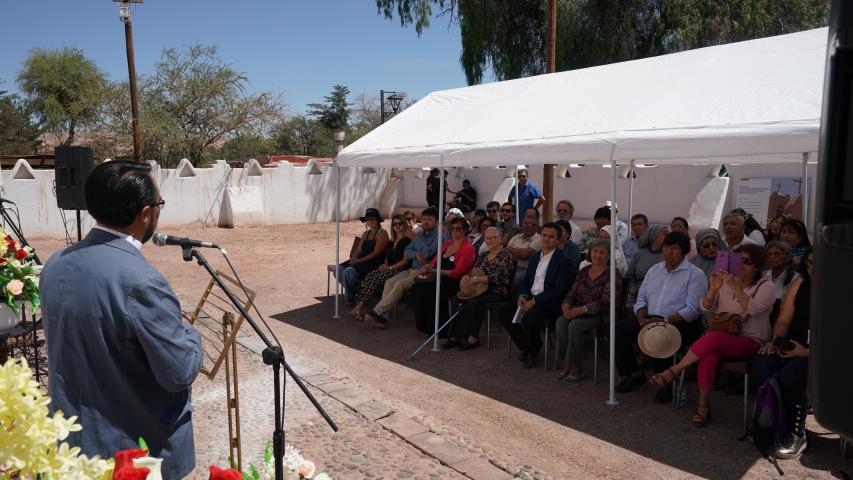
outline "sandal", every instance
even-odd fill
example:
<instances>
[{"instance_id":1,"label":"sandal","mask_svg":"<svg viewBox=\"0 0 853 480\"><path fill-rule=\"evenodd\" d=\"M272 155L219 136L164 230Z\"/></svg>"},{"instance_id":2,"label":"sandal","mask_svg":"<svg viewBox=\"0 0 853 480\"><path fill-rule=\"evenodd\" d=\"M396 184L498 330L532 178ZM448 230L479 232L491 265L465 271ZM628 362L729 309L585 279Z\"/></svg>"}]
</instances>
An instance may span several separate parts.
<instances>
[{"instance_id":1,"label":"sandal","mask_svg":"<svg viewBox=\"0 0 853 480\"><path fill-rule=\"evenodd\" d=\"M671 368L667 368L666 370L651 377L650 382L654 385L658 387L663 387L674 381L678 376L676 372Z\"/></svg>"},{"instance_id":2,"label":"sandal","mask_svg":"<svg viewBox=\"0 0 853 480\"><path fill-rule=\"evenodd\" d=\"M692 419L693 426L699 428L705 427L711 420L711 414L710 405L698 405L697 410Z\"/></svg>"}]
</instances>

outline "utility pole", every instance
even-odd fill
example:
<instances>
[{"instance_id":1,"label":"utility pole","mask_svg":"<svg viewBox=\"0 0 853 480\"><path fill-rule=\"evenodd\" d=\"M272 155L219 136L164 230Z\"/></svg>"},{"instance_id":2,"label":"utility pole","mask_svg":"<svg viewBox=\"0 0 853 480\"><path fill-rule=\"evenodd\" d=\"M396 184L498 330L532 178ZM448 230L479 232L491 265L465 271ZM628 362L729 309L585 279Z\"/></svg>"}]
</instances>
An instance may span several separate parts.
<instances>
[{"instance_id":1,"label":"utility pole","mask_svg":"<svg viewBox=\"0 0 853 480\"><path fill-rule=\"evenodd\" d=\"M137 162L143 162L141 146L141 138L139 120L137 81L133 43L132 27L130 3L142 3L144 0L112 0L120 4L120 19L124 25L128 68L131 103L132 127L134 150L134 160Z\"/></svg>"},{"instance_id":2,"label":"utility pole","mask_svg":"<svg viewBox=\"0 0 853 480\"><path fill-rule=\"evenodd\" d=\"M549 15L548 26L547 49L547 73L554 73L556 70L556 34L557 4L556 0L549 0ZM543 168L543 194L545 198L543 206L543 217L545 222L550 222L553 217L554 193L554 164L546 164Z\"/></svg>"}]
</instances>

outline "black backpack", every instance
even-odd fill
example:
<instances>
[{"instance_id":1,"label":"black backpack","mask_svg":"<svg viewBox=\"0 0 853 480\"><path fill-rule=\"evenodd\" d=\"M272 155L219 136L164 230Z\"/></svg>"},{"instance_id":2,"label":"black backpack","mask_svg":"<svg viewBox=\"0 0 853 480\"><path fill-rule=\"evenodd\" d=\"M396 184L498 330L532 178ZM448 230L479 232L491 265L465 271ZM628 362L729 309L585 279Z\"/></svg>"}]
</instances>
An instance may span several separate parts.
<instances>
[{"instance_id":1,"label":"black backpack","mask_svg":"<svg viewBox=\"0 0 853 480\"><path fill-rule=\"evenodd\" d=\"M752 435L754 443L765 458L772 463L780 475L784 475L775 456L776 449L784 439L785 433L789 431L788 419L790 418L782 401L781 389L775 375L770 375L759 387L756 394L755 407L752 424Z\"/></svg>"}]
</instances>

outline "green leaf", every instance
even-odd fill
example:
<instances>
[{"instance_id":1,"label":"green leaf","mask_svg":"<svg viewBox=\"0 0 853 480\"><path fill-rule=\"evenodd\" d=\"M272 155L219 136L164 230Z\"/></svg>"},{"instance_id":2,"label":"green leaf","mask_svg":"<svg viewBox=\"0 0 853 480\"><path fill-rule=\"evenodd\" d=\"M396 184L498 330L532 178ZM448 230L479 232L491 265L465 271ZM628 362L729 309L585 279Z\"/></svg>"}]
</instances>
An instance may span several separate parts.
<instances>
[{"instance_id":1,"label":"green leaf","mask_svg":"<svg viewBox=\"0 0 853 480\"><path fill-rule=\"evenodd\" d=\"M270 441L269 440L265 448L264 455L264 461L265 463L269 463L272 459L273 457L273 453L272 442Z\"/></svg>"},{"instance_id":2,"label":"green leaf","mask_svg":"<svg viewBox=\"0 0 853 480\"><path fill-rule=\"evenodd\" d=\"M144 439L145 438L140 437L139 436L138 441L139 448L147 451L150 449L149 448L147 444Z\"/></svg>"}]
</instances>

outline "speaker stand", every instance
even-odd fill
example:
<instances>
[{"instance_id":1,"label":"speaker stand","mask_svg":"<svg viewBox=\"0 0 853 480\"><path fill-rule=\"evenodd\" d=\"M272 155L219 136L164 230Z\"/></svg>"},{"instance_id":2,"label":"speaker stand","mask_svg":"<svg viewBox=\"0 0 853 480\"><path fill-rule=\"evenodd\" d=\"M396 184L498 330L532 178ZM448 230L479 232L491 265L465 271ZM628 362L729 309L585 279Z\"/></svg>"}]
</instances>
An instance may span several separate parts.
<instances>
[{"instance_id":1,"label":"speaker stand","mask_svg":"<svg viewBox=\"0 0 853 480\"><path fill-rule=\"evenodd\" d=\"M77 231L78 243L82 240L81 221L81 212L78 208L78 210L76 210L76 221Z\"/></svg>"}]
</instances>

